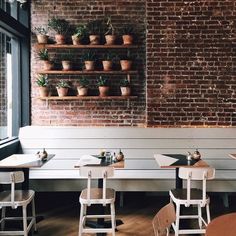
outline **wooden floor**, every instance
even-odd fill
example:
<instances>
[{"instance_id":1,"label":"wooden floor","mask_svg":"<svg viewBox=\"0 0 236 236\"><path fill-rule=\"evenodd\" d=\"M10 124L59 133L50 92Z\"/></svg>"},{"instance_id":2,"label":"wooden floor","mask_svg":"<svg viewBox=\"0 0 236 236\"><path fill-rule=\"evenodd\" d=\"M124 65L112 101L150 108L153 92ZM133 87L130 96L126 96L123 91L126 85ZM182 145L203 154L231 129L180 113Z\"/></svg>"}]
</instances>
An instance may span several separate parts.
<instances>
[{"instance_id":1,"label":"wooden floor","mask_svg":"<svg viewBox=\"0 0 236 236\"><path fill-rule=\"evenodd\" d=\"M38 215L42 215L46 218L37 224L38 228L37 236L77 236L78 232L79 208L78 197L79 199L79 194L75 193L63 193L51 194L41 193L36 195L37 213ZM118 206L116 208L117 219L118 218L123 220L124 224L118 227L117 236L154 236L152 228L151 221L156 212L163 206L168 203L169 199L168 196L153 196L137 193L125 194L125 200L123 209ZM214 194L211 198L211 208L212 218L225 213L236 211L236 195L230 197L230 208L225 208L220 197ZM190 209L191 211L196 209Z\"/></svg>"}]
</instances>

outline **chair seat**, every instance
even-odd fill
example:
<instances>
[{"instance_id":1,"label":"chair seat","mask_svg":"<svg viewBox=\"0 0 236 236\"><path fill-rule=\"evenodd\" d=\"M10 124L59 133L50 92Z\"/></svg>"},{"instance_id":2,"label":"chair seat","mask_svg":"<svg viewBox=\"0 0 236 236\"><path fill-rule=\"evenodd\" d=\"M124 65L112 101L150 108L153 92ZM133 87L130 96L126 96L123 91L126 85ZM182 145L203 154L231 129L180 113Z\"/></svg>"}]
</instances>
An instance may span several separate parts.
<instances>
[{"instance_id":1,"label":"chair seat","mask_svg":"<svg viewBox=\"0 0 236 236\"><path fill-rule=\"evenodd\" d=\"M33 199L35 192L32 190L15 190L15 205L21 206L27 204ZM2 191L4 192L0 192L0 205L3 206L12 206L11 203L11 191Z\"/></svg>"},{"instance_id":2,"label":"chair seat","mask_svg":"<svg viewBox=\"0 0 236 236\"><path fill-rule=\"evenodd\" d=\"M187 197L187 189L174 189L170 190L170 192L171 196L172 194L172 198L174 198L180 200L186 201ZM202 195L203 193L201 189L197 189L193 188L192 190L191 188L191 200L202 200ZM210 197L206 196L207 199L210 199L208 198Z\"/></svg>"},{"instance_id":3,"label":"chair seat","mask_svg":"<svg viewBox=\"0 0 236 236\"><path fill-rule=\"evenodd\" d=\"M103 203L102 192L103 194L102 189L98 188L91 188L90 202L92 203L95 202ZM106 197L105 201L106 203L110 203L115 201L115 190L110 188L107 188L106 191ZM81 193L80 197L80 201L83 203L86 203L87 201L87 189L84 189Z\"/></svg>"}]
</instances>

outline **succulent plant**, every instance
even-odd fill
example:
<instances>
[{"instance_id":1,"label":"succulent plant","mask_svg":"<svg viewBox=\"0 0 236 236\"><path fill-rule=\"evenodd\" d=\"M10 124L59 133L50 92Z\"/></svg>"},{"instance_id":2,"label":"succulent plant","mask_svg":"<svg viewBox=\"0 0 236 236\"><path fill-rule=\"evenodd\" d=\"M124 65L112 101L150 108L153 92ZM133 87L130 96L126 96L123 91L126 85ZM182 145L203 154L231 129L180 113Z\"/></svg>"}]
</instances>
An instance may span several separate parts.
<instances>
[{"instance_id":1,"label":"succulent plant","mask_svg":"<svg viewBox=\"0 0 236 236\"><path fill-rule=\"evenodd\" d=\"M104 76L99 76L99 77L97 81L97 85L100 86L108 86L108 78Z\"/></svg>"},{"instance_id":2,"label":"succulent plant","mask_svg":"<svg viewBox=\"0 0 236 236\"><path fill-rule=\"evenodd\" d=\"M63 80L61 80L57 83L56 87L59 88L70 88L70 85L68 84L69 83Z\"/></svg>"},{"instance_id":3,"label":"succulent plant","mask_svg":"<svg viewBox=\"0 0 236 236\"><path fill-rule=\"evenodd\" d=\"M49 60L49 54L47 49L44 48L42 49L37 52L38 56L39 59L42 60L46 61Z\"/></svg>"},{"instance_id":4,"label":"succulent plant","mask_svg":"<svg viewBox=\"0 0 236 236\"><path fill-rule=\"evenodd\" d=\"M70 27L68 22L64 19L59 19L54 17L52 18L48 21L48 26L59 34L64 35L69 31Z\"/></svg>"},{"instance_id":5,"label":"succulent plant","mask_svg":"<svg viewBox=\"0 0 236 236\"><path fill-rule=\"evenodd\" d=\"M40 87L47 87L48 85L48 75L40 74L39 73L37 80L36 79L36 84Z\"/></svg>"}]
</instances>

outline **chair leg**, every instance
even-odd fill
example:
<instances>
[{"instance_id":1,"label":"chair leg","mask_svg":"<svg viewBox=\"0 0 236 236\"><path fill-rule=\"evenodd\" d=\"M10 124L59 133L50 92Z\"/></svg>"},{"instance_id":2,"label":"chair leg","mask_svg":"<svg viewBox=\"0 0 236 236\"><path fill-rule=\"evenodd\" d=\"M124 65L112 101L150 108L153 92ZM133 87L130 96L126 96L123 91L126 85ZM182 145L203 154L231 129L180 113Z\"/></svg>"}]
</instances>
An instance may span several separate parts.
<instances>
[{"instance_id":1,"label":"chair leg","mask_svg":"<svg viewBox=\"0 0 236 236\"><path fill-rule=\"evenodd\" d=\"M2 207L1 218L2 219L6 218L5 217L6 211L6 207ZM5 220L3 220L1 224L1 230L3 231L5 227Z\"/></svg>"},{"instance_id":2,"label":"chair leg","mask_svg":"<svg viewBox=\"0 0 236 236\"><path fill-rule=\"evenodd\" d=\"M178 204L176 204L176 216L175 229L174 228L175 232L175 236L178 236L179 234L179 229L180 215L180 205Z\"/></svg>"},{"instance_id":3,"label":"chair leg","mask_svg":"<svg viewBox=\"0 0 236 236\"><path fill-rule=\"evenodd\" d=\"M200 205L198 205L198 216L199 228L202 229L202 219L201 221L202 215L202 210Z\"/></svg>"},{"instance_id":4,"label":"chair leg","mask_svg":"<svg viewBox=\"0 0 236 236\"><path fill-rule=\"evenodd\" d=\"M35 201L33 197L32 202L32 215L34 222L34 231L36 232L37 231L36 220L35 206Z\"/></svg>"},{"instance_id":5,"label":"chair leg","mask_svg":"<svg viewBox=\"0 0 236 236\"><path fill-rule=\"evenodd\" d=\"M78 236L82 236L83 224L84 209L84 204L80 204L81 206L80 210L80 214L79 229Z\"/></svg>"},{"instance_id":6,"label":"chair leg","mask_svg":"<svg viewBox=\"0 0 236 236\"><path fill-rule=\"evenodd\" d=\"M207 203L206 206L207 220L208 225L209 224L211 220L210 215L209 203Z\"/></svg>"},{"instance_id":7,"label":"chair leg","mask_svg":"<svg viewBox=\"0 0 236 236\"><path fill-rule=\"evenodd\" d=\"M112 231L112 236L115 236L116 223L115 220L115 207L113 202L111 205L110 203L111 213L111 217Z\"/></svg>"},{"instance_id":8,"label":"chair leg","mask_svg":"<svg viewBox=\"0 0 236 236\"><path fill-rule=\"evenodd\" d=\"M28 235L27 230L27 210L25 204L22 208L23 212L23 226L24 236L27 236Z\"/></svg>"}]
</instances>

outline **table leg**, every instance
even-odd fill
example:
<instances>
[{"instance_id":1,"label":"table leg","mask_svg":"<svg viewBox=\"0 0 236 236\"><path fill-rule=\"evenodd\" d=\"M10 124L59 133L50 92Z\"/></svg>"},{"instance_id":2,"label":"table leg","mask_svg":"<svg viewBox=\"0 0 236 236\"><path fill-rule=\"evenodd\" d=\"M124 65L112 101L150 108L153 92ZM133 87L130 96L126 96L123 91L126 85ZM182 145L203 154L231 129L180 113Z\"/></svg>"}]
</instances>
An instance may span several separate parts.
<instances>
[{"instance_id":1,"label":"table leg","mask_svg":"<svg viewBox=\"0 0 236 236\"><path fill-rule=\"evenodd\" d=\"M29 168L25 168L23 169L24 175L24 182L22 184L22 189L25 190L29 190Z\"/></svg>"},{"instance_id":2,"label":"table leg","mask_svg":"<svg viewBox=\"0 0 236 236\"><path fill-rule=\"evenodd\" d=\"M176 168L176 182L175 186L176 184L176 189L182 189L183 187L183 182L181 178L179 178L179 168Z\"/></svg>"}]
</instances>

